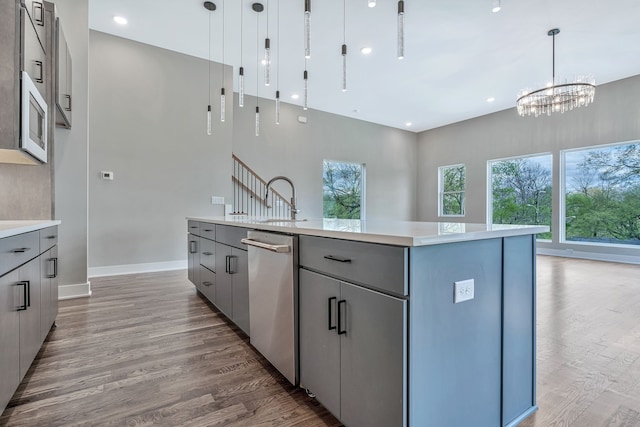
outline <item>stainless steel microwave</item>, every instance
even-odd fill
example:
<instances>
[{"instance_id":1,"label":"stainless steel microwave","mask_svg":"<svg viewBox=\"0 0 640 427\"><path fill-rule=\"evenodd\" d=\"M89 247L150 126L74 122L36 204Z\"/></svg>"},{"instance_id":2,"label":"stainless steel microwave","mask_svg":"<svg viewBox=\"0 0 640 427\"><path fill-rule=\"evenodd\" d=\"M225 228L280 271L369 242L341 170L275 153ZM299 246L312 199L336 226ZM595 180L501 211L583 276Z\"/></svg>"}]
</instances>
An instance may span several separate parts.
<instances>
[{"instance_id":1,"label":"stainless steel microwave","mask_svg":"<svg viewBox=\"0 0 640 427\"><path fill-rule=\"evenodd\" d=\"M48 135L48 108L44 99L31 79L27 72L23 71L21 76L22 78L21 108L21 133L20 144L21 148L43 163L47 163Z\"/></svg>"}]
</instances>

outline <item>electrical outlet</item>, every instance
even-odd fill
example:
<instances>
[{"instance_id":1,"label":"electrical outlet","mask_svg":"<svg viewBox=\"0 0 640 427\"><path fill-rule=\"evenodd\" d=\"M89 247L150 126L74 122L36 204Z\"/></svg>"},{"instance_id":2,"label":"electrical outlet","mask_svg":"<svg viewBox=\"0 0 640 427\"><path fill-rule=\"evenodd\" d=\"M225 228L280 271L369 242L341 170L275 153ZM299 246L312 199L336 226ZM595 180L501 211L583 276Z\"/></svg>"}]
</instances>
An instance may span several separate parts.
<instances>
[{"instance_id":1,"label":"electrical outlet","mask_svg":"<svg viewBox=\"0 0 640 427\"><path fill-rule=\"evenodd\" d=\"M212 196L211 199L211 204L216 205L224 205L224 197Z\"/></svg>"},{"instance_id":2,"label":"electrical outlet","mask_svg":"<svg viewBox=\"0 0 640 427\"><path fill-rule=\"evenodd\" d=\"M106 180L113 180L114 178L114 173L111 171L101 171L100 173L101 179Z\"/></svg>"},{"instance_id":3,"label":"electrical outlet","mask_svg":"<svg viewBox=\"0 0 640 427\"><path fill-rule=\"evenodd\" d=\"M465 280L454 282L454 303L459 303L465 301L474 299L474 279Z\"/></svg>"}]
</instances>

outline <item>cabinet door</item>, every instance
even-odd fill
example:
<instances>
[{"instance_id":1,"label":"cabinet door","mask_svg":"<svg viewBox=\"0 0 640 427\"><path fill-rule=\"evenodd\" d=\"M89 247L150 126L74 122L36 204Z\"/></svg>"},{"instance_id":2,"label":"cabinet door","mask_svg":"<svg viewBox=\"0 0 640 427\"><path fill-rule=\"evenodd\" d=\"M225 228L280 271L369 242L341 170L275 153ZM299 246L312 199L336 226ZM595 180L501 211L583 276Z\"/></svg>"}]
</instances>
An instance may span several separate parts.
<instances>
[{"instance_id":1,"label":"cabinet door","mask_svg":"<svg viewBox=\"0 0 640 427\"><path fill-rule=\"evenodd\" d=\"M61 23L57 18L56 23L57 42L56 45L56 58L57 70L56 91L56 104L57 108L56 121L56 125L62 127L71 128L72 110L72 98L71 87L72 89L71 58L67 43Z\"/></svg>"},{"instance_id":2,"label":"cabinet door","mask_svg":"<svg viewBox=\"0 0 640 427\"><path fill-rule=\"evenodd\" d=\"M58 313L58 301L59 297L58 278L59 265L58 262L58 247L54 246L50 251L50 255L53 263L53 269L54 267L53 275L50 280L51 280L51 284L50 307L49 311L50 317L50 326L55 323Z\"/></svg>"},{"instance_id":3,"label":"cabinet door","mask_svg":"<svg viewBox=\"0 0 640 427\"><path fill-rule=\"evenodd\" d=\"M338 306L340 320L338 330L347 332L341 335L341 422L351 427L382 427L406 425L406 384L405 380L407 340L406 329L406 301L385 295L353 285L341 283L341 296Z\"/></svg>"},{"instance_id":4,"label":"cabinet door","mask_svg":"<svg viewBox=\"0 0 640 427\"><path fill-rule=\"evenodd\" d=\"M229 258L232 254L231 251L231 247L219 243L215 243L215 263L218 268L217 271L218 272L216 286L216 300L215 304L229 319L233 319L233 298L232 275L229 274Z\"/></svg>"},{"instance_id":5,"label":"cabinet door","mask_svg":"<svg viewBox=\"0 0 640 427\"><path fill-rule=\"evenodd\" d=\"M41 265L40 269L41 273L41 288L40 292L41 298L41 340L44 341L48 334L56 318L58 309L58 278L57 280L58 270L57 246L55 246L40 256Z\"/></svg>"},{"instance_id":6,"label":"cabinet door","mask_svg":"<svg viewBox=\"0 0 640 427\"><path fill-rule=\"evenodd\" d=\"M202 267L199 275L200 279L199 285L197 286L200 291L211 303L215 304L215 292L217 280L217 274L203 267Z\"/></svg>"},{"instance_id":7,"label":"cabinet door","mask_svg":"<svg viewBox=\"0 0 640 427\"><path fill-rule=\"evenodd\" d=\"M300 384L315 394L317 399L332 413L340 419L340 340L337 334L337 304L340 294L340 283L339 281L300 268L299 275L299 352ZM372 377L366 388L376 383L376 378Z\"/></svg>"},{"instance_id":8,"label":"cabinet door","mask_svg":"<svg viewBox=\"0 0 640 427\"><path fill-rule=\"evenodd\" d=\"M188 234L188 245L187 249L188 253L188 278L193 284L197 284L199 282L199 278L195 274L199 271L196 267L200 264L199 257L199 238L192 234Z\"/></svg>"},{"instance_id":9,"label":"cabinet door","mask_svg":"<svg viewBox=\"0 0 640 427\"><path fill-rule=\"evenodd\" d=\"M19 279L20 283L25 283L27 290L26 295L28 300L21 299L21 304L26 304L27 310L19 311L20 321L20 378L22 379L28 370L39 350L42 343L40 319L41 315L40 280L40 259L36 258L19 269Z\"/></svg>"},{"instance_id":10,"label":"cabinet door","mask_svg":"<svg viewBox=\"0 0 640 427\"><path fill-rule=\"evenodd\" d=\"M0 278L0 380L0 412L4 409L8 403L20 382L20 358L19 315L18 309L20 299L19 294L22 290L21 286L17 286L18 278L18 271L16 270Z\"/></svg>"},{"instance_id":11,"label":"cabinet door","mask_svg":"<svg viewBox=\"0 0 640 427\"><path fill-rule=\"evenodd\" d=\"M247 251L232 248L230 263L230 272L232 276L233 292L232 302L233 306L233 321L248 335L250 330L249 311L249 293L248 270L248 256Z\"/></svg>"},{"instance_id":12,"label":"cabinet door","mask_svg":"<svg viewBox=\"0 0 640 427\"><path fill-rule=\"evenodd\" d=\"M22 18L23 56L22 69L28 73L42 97L46 99L47 94L46 89L46 57L44 49L38 36L35 28L24 9L21 12ZM42 9L42 15L44 20L44 9Z\"/></svg>"}]
</instances>

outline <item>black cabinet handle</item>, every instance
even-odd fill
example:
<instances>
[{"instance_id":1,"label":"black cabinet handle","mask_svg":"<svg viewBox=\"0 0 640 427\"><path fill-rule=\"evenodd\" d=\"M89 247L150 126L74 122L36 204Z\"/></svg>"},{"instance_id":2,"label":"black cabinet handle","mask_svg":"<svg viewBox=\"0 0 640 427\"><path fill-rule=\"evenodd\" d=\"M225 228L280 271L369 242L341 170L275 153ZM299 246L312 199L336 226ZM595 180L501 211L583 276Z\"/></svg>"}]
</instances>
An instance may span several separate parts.
<instances>
[{"instance_id":1,"label":"black cabinet handle","mask_svg":"<svg viewBox=\"0 0 640 427\"><path fill-rule=\"evenodd\" d=\"M199 227L197 226L191 226L188 228L192 229L196 229Z\"/></svg>"},{"instance_id":2,"label":"black cabinet handle","mask_svg":"<svg viewBox=\"0 0 640 427\"><path fill-rule=\"evenodd\" d=\"M30 250L30 248L17 248L13 250L13 253L24 253Z\"/></svg>"},{"instance_id":3,"label":"black cabinet handle","mask_svg":"<svg viewBox=\"0 0 640 427\"><path fill-rule=\"evenodd\" d=\"M325 255L324 258L329 260L344 263L351 263L352 260L348 258L339 257L332 255Z\"/></svg>"},{"instance_id":4,"label":"black cabinet handle","mask_svg":"<svg viewBox=\"0 0 640 427\"><path fill-rule=\"evenodd\" d=\"M214 230L212 229L205 229L202 231L207 232L211 232Z\"/></svg>"},{"instance_id":5,"label":"black cabinet handle","mask_svg":"<svg viewBox=\"0 0 640 427\"><path fill-rule=\"evenodd\" d=\"M228 256L229 262L228 260L229 266L228 273L231 274L236 274L237 272L237 256L231 255L232 256Z\"/></svg>"},{"instance_id":6,"label":"black cabinet handle","mask_svg":"<svg viewBox=\"0 0 640 427\"><path fill-rule=\"evenodd\" d=\"M33 1L33 19L36 23L36 24L40 26L44 26L44 12L43 3Z\"/></svg>"},{"instance_id":7,"label":"black cabinet handle","mask_svg":"<svg viewBox=\"0 0 640 427\"><path fill-rule=\"evenodd\" d=\"M190 246L190 250L189 248L190 253L197 253L197 242L195 241L191 241L189 242Z\"/></svg>"},{"instance_id":8,"label":"black cabinet handle","mask_svg":"<svg viewBox=\"0 0 640 427\"><path fill-rule=\"evenodd\" d=\"M54 239L58 236L54 235L49 235L51 236L47 236L46 239Z\"/></svg>"},{"instance_id":9,"label":"black cabinet handle","mask_svg":"<svg viewBox=\"0 0 640 427\"><path fill-rule=\"evenodd\" d=\"M27 290L28 282L22 281L24 282L19 282L18 281L17 286L23 286L23 298L24 304L18 307L16 311L22 311L27 310L27 302L28 294Z\"/></svg>"},{"instance_id":10,"label":"black cabinet handle","mask_svg":"<svg viewBox=\"0 0 640 427\"><path fill-rule=\"evenodd\" d=\"M230 264L229 259L230 261L230 256L226 255L228 256L225 256L225 273L229 273Z\"/></svg>"},{"instance_id":11,"label":"black cabinet handle","mask_svg":"<svg viewBox=\"0 0 640 427\"><path fill-rule=\"evenodd\" d=\"M210 282L206 281L208 282L203 282L203 285L208 287L214 285L212 284L214 283Z\"/></svg>"},{"instance_id":12,"label":"black cabinet handle","mask_svg":"<svg viewBox=\"0 0 640 427\"><path fill-rule=\"evenodd\" d=\"M34 60L35 65L38 69L40 74L34 77L35 82L39 83L43 83L44 81L44 77L43 62L38 60Z\"/></svg>"},{"instance_id":13,"label":"black cabinet handle","mask_svg":"<svg viewBox=\"0 0 640 427\"><path fill-rule=\"evenodd\" d=\"M209 252L204 252L201 254L208 256L210 256L214 254L210 252Z\"/></svg>"},{"instance_id":14,"label":"black cabinet handle","mask_svg":"<svg viewBox=\"0 0 640 427\"><path fill-rule=\"evenodd\" d=\"M48 261L52 263L53 273L47 276L47 278L56 278L58 274L58 265L57 267L58 258L50 258Z\"/></svg>"},{"instance_id":15,"label":"black cabinet handle","mask_svg":"<svg viewBox=\"0 0 640 427\"><path fill-rule=\"evenodd\" d=\"M332 305L336 306L335 305L335 301L337 300L337 297L330 297L332 298L328 298L328 330L332 330L336 329L336 325L334 323L332 326L332 320L334 316L332 312ZM331 303L334 302L334 304Z\"/></svg>"},{"instance_id":16,"label":"black cabinet handle","mask_svg":"<svg viewBox=\"0 0 640 427\"><path fill-rule=\"evenodd\" d=\"M72 109L72 100L71 95L66 94L65 97L66 98L68 102L68 106L64 109L67 111L71 111Z\"/></svg>"},{"instance_id":17,"label":"black cabinet handle","mask_svg":"<svg viewBox=\"0 0 640 427\"><path fill-rule=\"evenodd\" d=\"M342 335L347 333L346 326L343 330L342 328L342 318L341 305L344 304L344 308L345 316L344 314L345 320L345 324L346 322L346 300L340 300L338 303L338 308L337 306L338 312L338 326L337 331L338 335Z\"/></svg>"},{"instance_id":18,"label":"black cabinet handle","mask_svg":"<svg viewBox=\"0 0 640 427\"><path fill-rule=\"evenodd\" d=\"M26 285L27 304L27 307L30 307L30 281L25 281Z\"/></svg>"}]
</instances>

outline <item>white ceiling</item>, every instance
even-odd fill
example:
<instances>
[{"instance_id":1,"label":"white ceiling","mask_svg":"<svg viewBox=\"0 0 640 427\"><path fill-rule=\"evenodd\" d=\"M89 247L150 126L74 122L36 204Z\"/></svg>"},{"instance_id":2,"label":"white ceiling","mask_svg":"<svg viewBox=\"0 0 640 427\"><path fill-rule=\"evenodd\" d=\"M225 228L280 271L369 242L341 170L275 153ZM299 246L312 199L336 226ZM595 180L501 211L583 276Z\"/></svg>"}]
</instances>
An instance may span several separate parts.
<instances>
[{"instance_id":1,"label":"white ceiling","mask_svg":"<svg viewBox=\"0 0 640 427\"><path fill-rule=\"evenodd\" d=\"M492 0L405 0L405 60L396 59L396 24L397 0L378 0L375 8L367 8L367 0L346 0L346 40L348 47L348 92L341 92L341 49L343 32L343 0L312 0L311 29L311 57L308 61L309 79L309 108L418 132L513 107L517 92L525 88L539 88L551 80L551 40L546 31L556 27L562 31L556 38L556 77L571 79L578 75L594 75L596 85L640 74L640 0L502 0L502 11L492 14ZM92 29L207 59L209 14L200 0L89 0L89 22ZM213 0L217 7L212 17L211 60L222 62L222 7L224 3L225 63L235 66L234 88L237 92L237 67L242 63L245 69L246 93L256 95L256 25L259 18L260 57L263 53L267 13L253 13L251 0ZM303 41L303 20L304 0L263 0L268 9L272 56L272 85L264 86L262 68L259 73L259 97L275 99L278 39L277 35L278 3L280 7L280 69L279 87L283 101L301 105L302 99L295 101L289 97L294 93L302 94L304 62ZM114 24L113 15L123 15L130 21L125 27ZM244 14L242 59L240 52L240 8ZM359 52L363 46L371 46L374 52L366 57ZM495 97L495 102L487 103L488 97Z\"/></svg>"}]
</instances>

